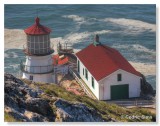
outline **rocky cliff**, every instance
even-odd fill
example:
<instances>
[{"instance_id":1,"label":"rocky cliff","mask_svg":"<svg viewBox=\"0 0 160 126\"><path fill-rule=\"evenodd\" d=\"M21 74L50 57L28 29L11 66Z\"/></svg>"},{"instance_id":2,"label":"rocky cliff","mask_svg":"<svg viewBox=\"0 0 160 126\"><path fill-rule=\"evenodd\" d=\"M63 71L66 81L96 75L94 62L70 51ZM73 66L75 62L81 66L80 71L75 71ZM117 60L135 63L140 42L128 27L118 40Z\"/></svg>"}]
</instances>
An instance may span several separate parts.
<instances>
[{"instance_id":1,"label":"rocky cliff","mask_svg":"<svg viewBox=\"0 0 160 126\"><path fill-rule=\"evenodd\" d=\"M5 95L4 99L5 103L4 107L5 113L5 121L12 121L35 122L56 122L54 121L63 122L61 121L70 122L88 122L119 121L154 121L154 119L146 120L136 120L122 119L119 117L123 114L128 114L128 115L136 113L140 115L143 114L147 115L151 115L152 114L150 113L145 110L139 109L139 111L138 112L135 108L134 110L128 109L112 104L106 104L108 103L102 101L94 100L86 96L78 96L70 92L68 92L63 88L57 85L53 84L36 83L26 80L21 80L17 78L10 74L5 74L4 76L5 86ZM155 115L153 115L155 119Z\"/></svg>"},{"instance_id":2,"label":"rocky cliff","mask_svg":"<svg viewBox=\"0 0 160 126\"><path fill-rule=\"evenodd\" d=\"M93 109L88 107L82 103L73 103L57 97L53 97L49 100L45 98L40 97L41 95L45 95L44 91L38 88L38 87L33 89L19 79L16 78L10 74L5 74L5 112L14 117L16 120L21 121L34 121L38 122L47 121L73 121L84 122L97 121L95 122L103 121L102 117ZM56 102L51 102L50 100L54 100Z\"/></svg>"}]
</instances>

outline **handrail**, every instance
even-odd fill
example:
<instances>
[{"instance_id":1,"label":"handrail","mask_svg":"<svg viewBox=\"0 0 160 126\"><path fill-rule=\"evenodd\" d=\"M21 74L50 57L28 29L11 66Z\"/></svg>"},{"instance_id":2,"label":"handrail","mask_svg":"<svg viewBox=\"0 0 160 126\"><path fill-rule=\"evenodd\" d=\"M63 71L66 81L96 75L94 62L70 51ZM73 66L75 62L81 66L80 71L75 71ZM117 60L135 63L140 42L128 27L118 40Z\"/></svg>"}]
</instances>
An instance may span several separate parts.
<instances>
[{"instance_id":1,"label":"handrail","mask_svg":"<svg viewBox=\"0 0 160 126\"><path fill-rule=\"evenodd\" d=\"M39 66L32 66L24 65L21 61L20 66L20 68L22 72L34 74L45 74L54 72L54 68L53 65Z\"/></svg>"},{"instance_id":2,"label":"handrail","mask_svg":"<svg viewBox=\"0 0 160 126\"><path fill-rule=\"evenodd\" d=\"M88 90L84 84L79 78L73 70L69 67L69 72L74 76L77 81L78 83L79 81L79 83L83 89L86 94L90 97L94 99L98 99L89 91Z\"/></svg>"},{"instance_id":3,"label":"handrail","mask_svg":"<svg viewBox=\"0 0 160 126\"><path fill-rule=\"evenodd\" d=\"M67 42L63 43L58 43L57 46L57 51L60 53L67 53L68 52L73 53L73 43L70 43Z\"/></svg>"}]
</instances>

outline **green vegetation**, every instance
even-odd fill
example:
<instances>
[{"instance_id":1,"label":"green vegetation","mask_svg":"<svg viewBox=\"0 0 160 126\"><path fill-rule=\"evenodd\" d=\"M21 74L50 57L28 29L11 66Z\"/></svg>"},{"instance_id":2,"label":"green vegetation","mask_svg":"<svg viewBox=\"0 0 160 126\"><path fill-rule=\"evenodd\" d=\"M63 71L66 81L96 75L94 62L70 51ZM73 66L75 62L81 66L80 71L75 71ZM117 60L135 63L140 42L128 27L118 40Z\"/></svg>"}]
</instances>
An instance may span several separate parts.
<instances>
[{"instance_id":1,"label":"green vegetation","mask_svg":"<svg viewBox=\"0 0 160 126\"><path fill-rule=\"evenodd\" d=\"M4 121L7 122L19 122L19 120L17 120L12 116L5 112L4 115Z\"/></svg>"},{"instance_id":2,"label":"green vegetation","mask_svg":"<svg viewBox=\"0 0 160 126\"><path fill-rule=\"evenodd\" d=\"M79 102L83 103L87 106L96 110L104 119L104 120L108 120L109 118L113 118L119 121L139 122L152 122L156 120L156 116L155 114L150 112L146 109L142 108L137 108L129 109L122 107L119 106L115 104L110 104L104 101L94 100L90 98L87 96L80 96L76 95L71 92L66 91L65 89L55 84L54 84L36 83L32 84L29 82L28 84L33 87L36 86L37 86L41 89L47 94L52 97L53 96L65 99L65 100L73 102ZM129 118L125 118L126 115L131 116L152 116L152 118L143 119L141 118L135 118L133 119ZM27 83L26 79L25 82ZM124 118L121 117L123 116Z\"/></svg>"}]
</instances>

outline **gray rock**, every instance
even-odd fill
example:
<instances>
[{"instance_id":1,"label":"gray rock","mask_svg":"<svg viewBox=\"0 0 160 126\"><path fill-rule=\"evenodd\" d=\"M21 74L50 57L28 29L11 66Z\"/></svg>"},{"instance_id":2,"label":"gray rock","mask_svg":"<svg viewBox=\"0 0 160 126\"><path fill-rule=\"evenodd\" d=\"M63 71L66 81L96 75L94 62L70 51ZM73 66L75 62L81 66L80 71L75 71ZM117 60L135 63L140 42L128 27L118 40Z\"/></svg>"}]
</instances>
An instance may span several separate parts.
<instances>
[{"instance_id":1,"label":"gray rock","mask_svg":"<svg viewBox=\"0 0 160 126\"><path fill-rule=\"evenodd\" d=\"M152 85L151 87L151 83L150 85L146 80L145 76L143 75L142 76L141 90L141 95L144 95L149 94L153 96L155 95L155 90L154 92Z\"/></svg>"},{"instance_id":2,"label":"gray rock","mask_svg":"<svg viewBox=\"0 0 160 126\"><path fill-rule=\"evenodd\" d=\"M53 115L53 112L51 111L52 109L50 106L48 101L44 99L40 98L29 98L31 99L27 99L26 102L26 109L30 111L34 112L47 116Z\"/></svg>"},{"instance_id":3,"label":"gray rock","mask_svg":"<svg viewBox=\"0 0 160 126\"><path fill-rule=\"evenodd\" d=\"M73 122L101 122L103 121L102 117L98 114L96 110L89 108L83 104L81 103L71 103L67 101L62 99L58 99L54 104L58 109L56 113L57 116L56 121L60 121Z\"/></svg>"},{"instance_id":4,"label":"gray rock","mask_svg":"<svg viewBox=\"0 0 160 126\"><path fill-rule=\"evenodd\" d=\"M25 117L27 117L30 122L45 122L49 121L47 118L37 113L36 113L29 111L25 111L24 113Z\"/></svg>"},{"instance_id":5,"label":"gray rock","mask_svg":"<svg viewBox=\"0 0 160 126\"><path fill-rule=\"evenodd\" d=\"M21 113L20 112L13 109L11 109L13 110L7 113L16 119L16 120L25 122L29 122L30 120Z\"/></svg>"},{"instance_id":6,"label":"gray rock","mask_svg":"<svg viewBox=\"0 0 160 126\"><path fill-rule=\"evenodd\" d=\"M27 84L24 83L20 80L14 77L13 75L9 74L5 74L4 79L5 77L5 87L4 85L5 91L5 98L4 103L5 101L5 106L7 106L13 110L8 113L13 116L15 119L19 119L18 118L23 121L54 121L54 115L52 109L49 104L47 100L40 98L38 98L38 93L39 95L43 93L43 91L38 89L39 88L35 89L30 88ZM30 111L31 111L32 115L34 115L30 119L24 116L26 109Z\"/></svg>"}]
</instances>

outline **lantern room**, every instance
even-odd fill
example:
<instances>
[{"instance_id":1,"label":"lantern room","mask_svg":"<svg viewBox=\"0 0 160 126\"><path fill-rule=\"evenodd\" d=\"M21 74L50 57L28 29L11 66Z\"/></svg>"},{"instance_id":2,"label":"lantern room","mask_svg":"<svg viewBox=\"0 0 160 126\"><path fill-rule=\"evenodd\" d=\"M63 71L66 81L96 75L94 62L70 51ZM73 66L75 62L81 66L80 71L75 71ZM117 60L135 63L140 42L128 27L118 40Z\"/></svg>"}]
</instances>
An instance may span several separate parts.
<instances>
[{"instance_id":1,"label":"lantern room","mask_svg":"<svg viewBox=\"0 0 160 126\"><path fill-rule=\"evenodd\" d=\"M23 31L26 33L27 37L27 42L25 46L24 47L24 52L28 55L48 55L54 52L53 49L49 48L51 47L50 42L50 34L51 30L47 27L44 26L40 24L40 19L37 17L35 20L35 24L34 24Z\"/></svg>"}]
</instances>

